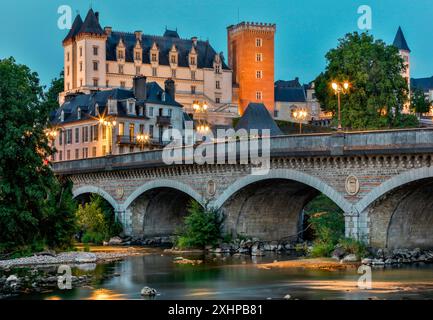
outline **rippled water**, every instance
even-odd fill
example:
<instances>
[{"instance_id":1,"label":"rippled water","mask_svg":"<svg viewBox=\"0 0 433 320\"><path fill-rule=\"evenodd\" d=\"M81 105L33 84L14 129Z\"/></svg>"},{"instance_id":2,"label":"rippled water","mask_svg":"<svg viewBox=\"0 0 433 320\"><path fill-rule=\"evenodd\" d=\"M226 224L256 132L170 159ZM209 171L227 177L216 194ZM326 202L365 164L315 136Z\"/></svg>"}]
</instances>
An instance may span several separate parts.
<instances>
[{"instance_id":1,"label":"rippled water","mask_svg":"<svg viewBox=\"0 0 433 320\"><path fill-rule=\"evenodd\" d=\"M94 274L95 278L92 285L65 291L57 290L50 293L22 295L19 299L143 299L139 293L144 286L155 288L160 294L155 299L281 299L289 293L293 299L433 299L433 265L423 265L373 269L373 288L369 290L358 289L357 284L359 276L356 269L340 271L326 271L299 269L258 269L256 263L278 261L291 258L273 254L258 258L245 257L197 257L206 260L202 265L180 265L173 263L174 255L164 255L162 251L150 255L131 257L121 261L97 265L82 266L85 270L73 269L74 274ZM106 278L110 275L117 275Z\"/></svg>"}]
</instances>

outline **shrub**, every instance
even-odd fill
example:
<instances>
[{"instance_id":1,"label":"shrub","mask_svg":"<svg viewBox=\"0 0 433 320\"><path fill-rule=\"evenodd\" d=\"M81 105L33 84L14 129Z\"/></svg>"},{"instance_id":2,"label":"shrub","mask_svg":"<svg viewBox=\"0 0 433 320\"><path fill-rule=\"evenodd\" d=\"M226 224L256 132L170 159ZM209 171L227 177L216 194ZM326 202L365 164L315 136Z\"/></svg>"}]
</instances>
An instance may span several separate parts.
<instances>
[{"instance_id":1,"label":"shrub","mask_svg":"<svg viewBox=\"0 0 433 320\"><path fill-rule=\"evenodd\" d=\"M221 238L221 230L223 219L218 210L207 208L203 208L197 201L192 201L188 209L188 215L185 217L183 229L178 230L177 246L181 248L203 248L207 245L215 245Z\"/></svg>"},{"instance_id":2,"label":"shrub","mask_svg":"<svg viewBox=\"0 0 433 320\"><path fill-rule=\"evenodd\" d=\"M344 238L339 241L339 246L340 246L344 249L346 253L353 254L354 254L360 259L364 257L368 254L368 250L366 245L363 243L357 240L350 238Z\"/></svg>"},{"instance_id":3,"label":"shrub","mask_svg":"<svg viewBox=\"0 0 433 320\"><path fill-rule=\"evenodd\" d=\"M332 243L326 242L315 242L312 249L310 253L311 256L316 257L329 257L334 249L334 245Z\"/></svg>"}]
</instances>

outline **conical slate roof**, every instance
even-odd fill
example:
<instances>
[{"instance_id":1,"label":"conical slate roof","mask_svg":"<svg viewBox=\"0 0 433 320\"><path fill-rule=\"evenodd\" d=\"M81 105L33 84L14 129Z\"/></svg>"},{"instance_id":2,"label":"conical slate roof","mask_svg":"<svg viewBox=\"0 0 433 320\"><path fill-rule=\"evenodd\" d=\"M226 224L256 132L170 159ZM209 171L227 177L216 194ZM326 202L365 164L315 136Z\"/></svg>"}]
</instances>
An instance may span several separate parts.
<instances>
[{"instance_id":1,"label":"conical slate roof","mask_svg":"<svg viewBox=\"0 0 433 320\"><path fill-rule=\"evenodd\" d=\"M104 34L104 31L100 25L97 17L92 9L91 8L88 12L86 17L78 33L83 33L100 34Z\"/></svg>"},{"instance_id":2,"label":"conical slate roof","mask_svg":"<svg viewBox=\"0 0 433 320\"><path fill-rule=\"evenodd\" d=\"M402 30L401 27L399 27L393 43L393 45L399 49L400 50L404 50L410 52L412 51L409 48L405 38Z\"/></svg>"},{"instance_id":3,"label":"conical slate roof","mask_svg":"<svg viewBox=\"0 0 433 320\"><path fill-rule=\"evenodd\" d=\"M242 129L246 129L248 132L252 129L258 129L261 135L263 129L269 129L271 136L275 136L283 134L269 113L264 104L260 103L250 103L245 111L243 115L240 119L235 129L236 130Z\"/></svg>"},{"instance_id":4,"label":"conical slate roof","mask_svg":"<svg viewBox=\"0 0 433 320\"><path fill-rule=\"evenodd\" d=\"M82 26L83 22L81 16L78 14L75 19L69 32L63 41L64 42L69 39L73 37L78 34L79 31Z\"/></svg>"}]
</instances>

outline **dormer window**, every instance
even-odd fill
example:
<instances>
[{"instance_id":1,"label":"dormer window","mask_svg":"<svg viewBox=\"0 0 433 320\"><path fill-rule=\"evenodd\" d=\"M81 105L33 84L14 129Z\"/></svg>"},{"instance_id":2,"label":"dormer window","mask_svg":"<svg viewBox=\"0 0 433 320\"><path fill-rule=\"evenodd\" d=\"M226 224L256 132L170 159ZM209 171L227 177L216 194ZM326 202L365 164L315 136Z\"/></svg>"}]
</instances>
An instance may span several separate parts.
<instances>
[{"instance_id":1,"label":"dormer window","mask_svg":"<svg viewBox=\"0 0 433 320\"><path fill-rule=\"evenodd\" d=\"M176 56L173 54L172 53L170 61L172 64L176 64Z\"/></svg>"},{"instance_id":2,"label":"dormer window","mask_svg":"<svg viewBox=\"0 0 433 320\"><path fill-rule=\"evenodd\" d=\"M215 65L215 73L219 74L221 71L220 72L221 68L220 65Z\"/></svg>"},{"instance_id":3,"label":"dormer window","mask_svg":"<svg viewBox=\"0 0 433 320\"><path fill-rule=\"evenodd\" d=\"M60 116L60 121L63 122L64 122L64 112L62 109Z\"/></svg>"},{"instance_id":4,"label":"dormer window","mask_svg":"<svg viewBox=\"0 0 433 320\"><path fill-rule=\"evenodd\" d=\"M123 60L124 58L124 54L123 50L118 50L117 55L117 59L119 60Z\"/></svg>"},{"instance_id":5,"label":"dormer window","mask_svg":"<svg viewBox=\"0 0 433 320\"><path fill-rule=\"evenodd\" d=\"M135 103L133 99L129 99L128 101L127 99L127 109L128 115L135 115L136 111L135 113Z\"/></svg>"},{"instance_id":6,"label":"dormer window","mask_svg":"<svg viewBox=\"0 0 433 320\"><path fill-rule=\"evenodd\" d=\"M135 54L135 60L137 61L141 61L142 60L141 57L141 52L140 51L136 51Z\"/></svg>"},{"instance_id":7,"label":"dormer window","mask_svg":"<svg viewBox=\"0 0 433 320\"><path fill-rule=\"evenodd\" d=\"M157 54L156 53L152 53L152 57L151 58L152 62L157 62Z\"/></svg>"},{"instance_id":8,"label":"dormer window","mask_svg":"<svg viewBox=\"0 0 433 320\"><path fill-rule=\"evenodd\" d=\"M161 99L161 101L165 102L166 100L166 93L164 92L162 92Z\"/></svg>"},{"instance_id":9,"label":"dormer window","mask_svg":"<svg viewBox=\"0 0 433 320\"><path fill-rule=\"evenodd\" d=\"M78 108L77 111L77 119L80 120L81 118L81 108Z\"/></svg>"},{"instance_id":10,"label":"dormer window","mask_svg":"<svg viewBox=\"0 0 433 320\"><path fill-rule=\"evenodd\" d=\"M191 65L195 66L196 64L196 57L195 56L191 56L190 59L190 65Z\"/></svg>"}]
</instances>

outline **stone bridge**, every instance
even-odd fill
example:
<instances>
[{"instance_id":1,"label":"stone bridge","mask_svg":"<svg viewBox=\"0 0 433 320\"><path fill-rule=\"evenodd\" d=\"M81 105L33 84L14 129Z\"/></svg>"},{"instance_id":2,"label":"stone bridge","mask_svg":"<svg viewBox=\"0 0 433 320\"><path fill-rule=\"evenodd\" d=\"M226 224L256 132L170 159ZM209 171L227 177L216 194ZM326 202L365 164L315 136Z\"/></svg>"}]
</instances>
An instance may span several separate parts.
<instances>
[{"instance_id":1,"label":"stone bridge","mask_svg":"<svg viewBox=\"0 0 433 320\"><path fill-rule=\"evenodd\" d=\"M257 237L264 240L274 240L297 235L302 229L303 209L307 203L320 193L325 194L344 211L346 235L364 241L372 247L433 247L433 130L429 129L379 131L283 136L273 137L270 142L270 171L263 175L251 174L255 164L238 162L231 164L188 164L166 165L162 160L162 150L54 163L53 168L57 174L70 177L74 184L74 196L78 198L93 193L99 194L111 204L128 234L145 237L171 234L181 222L191 199L220 209L225 215L225 228L227 232Z\"/></svg>"}]
</instances>

